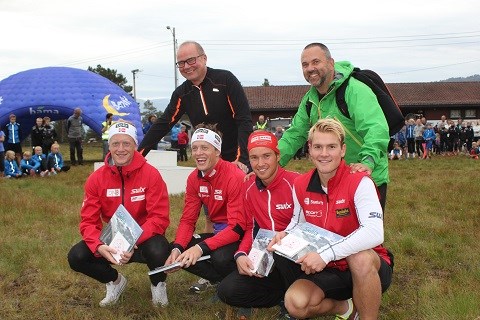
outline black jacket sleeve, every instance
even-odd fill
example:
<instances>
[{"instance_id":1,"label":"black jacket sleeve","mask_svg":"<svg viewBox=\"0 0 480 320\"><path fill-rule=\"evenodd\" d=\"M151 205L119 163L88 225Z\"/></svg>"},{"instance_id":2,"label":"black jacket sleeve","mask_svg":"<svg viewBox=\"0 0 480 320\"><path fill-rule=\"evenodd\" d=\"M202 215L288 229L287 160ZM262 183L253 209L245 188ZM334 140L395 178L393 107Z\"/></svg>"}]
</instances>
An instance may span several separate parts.
<instances>
[{"instance_id":1,"label":"black jacket sleeve","mask_svg":"<svg viewBox=\"0 0 480 320\"><path fill-rule=\"evenodd\" d=\"M138 148L138 151L142 153L143 156L146 156L151 149L165 136L178 121L185 112L181 106L181 101L180 97L177 92L179 90L175 90L172 95L169 103L161 117L153 124L145 135L143 139Z\"/></svg>"}]
</instances>

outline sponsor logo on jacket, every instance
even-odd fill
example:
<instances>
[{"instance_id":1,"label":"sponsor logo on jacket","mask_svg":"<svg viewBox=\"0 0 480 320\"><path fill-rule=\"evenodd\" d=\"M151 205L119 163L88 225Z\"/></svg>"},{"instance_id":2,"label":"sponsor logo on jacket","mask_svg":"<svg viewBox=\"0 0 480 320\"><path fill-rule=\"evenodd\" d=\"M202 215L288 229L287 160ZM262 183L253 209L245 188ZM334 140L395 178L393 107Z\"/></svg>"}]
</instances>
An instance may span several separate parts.
<instances>
[{"instance_id":1,"label":"sponsor logo on jacket","mask_svg":"<svg viewBox=\"0 0 480 320\"><path fill-rule=\"evenodd\" d=\"M292 208L292 204L290 203L284 203L282 204L276 204L275 208L278 210L292 209L290 208Z\"/></svg>"},{"instance_id":2,"label":"sponsor logo on jacket","mask_svg":"<svg viewBox=\"0 0 480 320\"><path fill-rule=\"evenodd\" d=\"M305 197L304 202L306 205L313 204L318 205L322 205L325 203L321 200L314 200L309 198L306 198Z\"/></svg>"},{"instance_id":3,"label":"sponsor logo on jacket","mask_svg":"<svg viewBox=\"0 0 480 320\"><path fill-rule=\"evenodd\" d=\"M322 217L323 213L322 211L309 210L305 210L305 214L306 216L319 218Z\"/></svg>"},{"instance_id":4,"label":"sponsor logo on jacket","mask_svg":"<svg viewBox=\"0 0 480 320\"><path fill-rule=\"evenodd\" d=\"M350 216L350 210L347 206L347 208L343 208L337 209L335 210L336 216L337 218L341 218L345 217Z\"/></svg>"},{"instance_id":5,"label":"sponsor logo on jacket","mask_svg":"<svg viewBox=\"0 0 480 320\"><path fill-rule=\"evenodd\" d=\"M120 195L120 190L119 188L117 189L107 189L107 193L106 196L109 197L119 197Z\"/></svg>"},{"instance_id":6,"label":"sponsor logo on jacket","mask_svg":"<svg viewBox=\"0 0 480 320\"><path fill-rule=\"evenodd\" d=\"M146 189L146 187L137 187L139 188L135 188L131 190L131 194L144 193Z\"/></svg>"}]
</instances>

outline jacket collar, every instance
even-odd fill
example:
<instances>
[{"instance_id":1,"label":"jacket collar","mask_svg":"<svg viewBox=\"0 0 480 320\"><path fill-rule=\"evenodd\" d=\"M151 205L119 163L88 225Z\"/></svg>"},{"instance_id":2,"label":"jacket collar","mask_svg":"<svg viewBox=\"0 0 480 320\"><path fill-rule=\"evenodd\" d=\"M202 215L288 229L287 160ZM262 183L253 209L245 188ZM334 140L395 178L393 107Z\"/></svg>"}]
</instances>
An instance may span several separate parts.
<instances>
[{"instance_id":1,"label":"jacket collar","mask_svg":"<svg viewBox=\"0 0 480 320\"><path fill-rule=\"evenodd\" d=\"M125 175L128 174L133 171L138 169L143 166L146 162L146 160L138 151L134 151L134 155L131 163L125 166L122 166L121 172ZM111 156L111 153L109 152L106 157L104 162L106 166L108 166L111 170L115 172L119 172L119 167L118 167L113 164L113 160Z\"/></svg>"},{"instance_id":2,"label":"jacket collar","mask_svg":"<svg viewBox=\"0 0 480 320\"><path fill-rule=\"evenodd\" d=\"M307 186L307 191L310 192L325 194L325 193L322 187L320 177L318 172L315 167L311 172L311 177ZM334 177L333 177L328 181L328 185L327 188L329 189L333 186L338 185L338 180L339 182L342 178L347 168L347 166L344 159L342 159Z\"/></svg>"}]
</instances>

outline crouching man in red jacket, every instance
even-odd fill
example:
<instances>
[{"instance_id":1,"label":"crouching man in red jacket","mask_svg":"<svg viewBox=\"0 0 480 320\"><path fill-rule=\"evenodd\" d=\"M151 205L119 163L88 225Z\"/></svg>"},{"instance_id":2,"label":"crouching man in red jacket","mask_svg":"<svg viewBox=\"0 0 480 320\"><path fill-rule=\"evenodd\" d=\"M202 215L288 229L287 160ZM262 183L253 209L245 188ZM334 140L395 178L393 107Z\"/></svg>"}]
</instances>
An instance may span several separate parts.
<instances>
[{"instance_id":1,"label":"crouching man in red jacket","mask_svg":"<svg viewBox=\"0 0 480 320\"><path fill-rule=\"evenodd\" d=\"M393 257L382 244L384 240L383 217L382 210L375 185L366 172L353 172L343 159L346 151L345 132L340 122L333 119L321 119L310 130L308 135L309 155L316 168L302 175L295 180L293 189L294 213L291 221L284 232L279 232L269 245L270 249L293 228L299 223L308 222L345 237L328 247L324 246L316 252L309 252L294 262L274 253L276 266L284 278L287 289L285 296L285 306L291 316L302 319L325 315L336 315L336 319L347 319L351 316L353 307L351 298L362 320L378 318L382 292L390 286L393 269Z\"/></svg>"},{"instance_id":2,"label":"crouching man in red jacket","mask_svg":"<svg viewBox=\"0 0 480 320\"><path fill-rule=\"evenodd\" d=\"M103 307L115 304L126 287L127 279L116 270L120 267L131 262L146 263L150 271L164 265L169 253L169 244L164 235L169 223L169 199L166 185L158 170L146 162L145 158L137 151L137 130L132 124L125 122L116 122L109 130L108 144L110 150L105 159L105 165L100 168L90 175L85 184L85 191L81 214L80 230L83 240L73 246L68 254L68 261L72 269L105 284L107 292L105 297L99 304ZM120 204L124 206L140 226L143 231L134 248L131 252L124 252L120 255L121 259L117 262L111 255L117 253L115 249L101 242L99 238L103 227L103 223L108 223L114 213ZM166 306L168 302L165 281L166 277L165 273L157 273L150 276L152 301L155 306Z\"/></svg>"}]
</instances>

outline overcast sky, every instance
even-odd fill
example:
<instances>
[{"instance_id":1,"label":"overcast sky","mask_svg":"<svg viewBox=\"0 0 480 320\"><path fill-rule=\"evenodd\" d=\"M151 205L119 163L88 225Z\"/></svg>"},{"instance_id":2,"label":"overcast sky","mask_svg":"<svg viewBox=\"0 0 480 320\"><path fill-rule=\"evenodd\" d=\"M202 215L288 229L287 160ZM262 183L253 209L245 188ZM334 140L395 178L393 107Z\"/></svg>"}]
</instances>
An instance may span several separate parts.
<instances>
[{"instance_id":1,"label":"overcast sky","mask_svg":"<svg viewBox=\"0 0 480 320\"><path fill-rule=\"evenodd\" d=\"M358 67L376 70L387 82L414 82L437 81L452 77L464 77L480 73L480 0L431 0L375 1L371 0L315 1L240 1L100 0L65 1L43 0L0 0L1 51L0 58L0 80L22 71L51 66L62 66L83 69L99 65L116 70L128 79L128 84L133 85L132 69L140 69L135 80L137 99L169 98L174 88L173 26L178 44L187 40L196 40L202 44L208 56L208 66L231 70L244 86L258 86L267 78L271 85L287 85L306 84L300 69L300 55L304 46L312 42L323 42L329 47L335 61L348 60ZM178 73L179 84L185 79Z\"/></svg>"}]
</instances>

